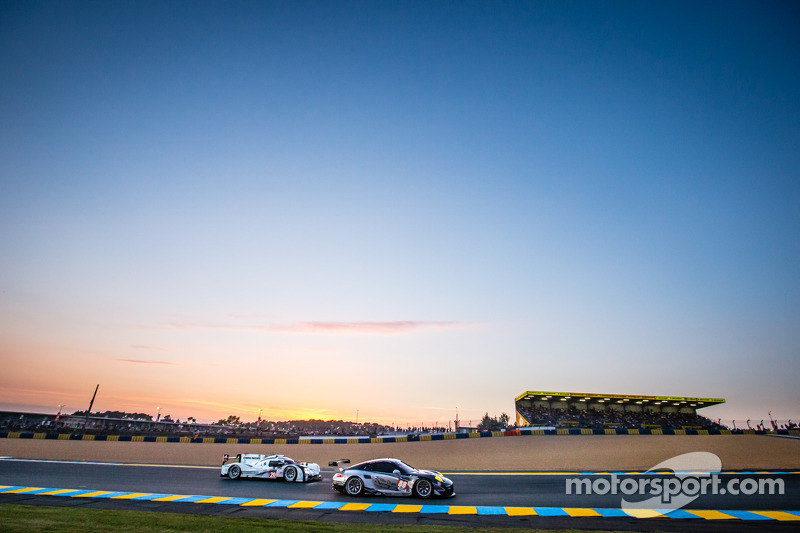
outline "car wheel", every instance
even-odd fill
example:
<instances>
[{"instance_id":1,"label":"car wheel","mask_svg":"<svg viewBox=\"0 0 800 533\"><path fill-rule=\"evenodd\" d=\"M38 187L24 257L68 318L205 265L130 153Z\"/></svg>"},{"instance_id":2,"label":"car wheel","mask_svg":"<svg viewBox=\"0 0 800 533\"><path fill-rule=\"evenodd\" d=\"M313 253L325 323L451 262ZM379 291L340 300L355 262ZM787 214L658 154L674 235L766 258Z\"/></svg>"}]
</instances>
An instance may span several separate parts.
<instances>
[{"instance_id":1,"label":"car wheel","mask_svg":"<svg viewBox=\"0 0 800 533\"><path fill-rule=\"evenodd\" d=\"M228 473L229 478L234 480L240 478L241 474L241 468L237 465L232 465L229 470Z\"/></svg>"},{"instance_id":2,"label":"car wheel","mask_svg":"<svg viewBox=\"0 0 800 533\"><path fill-rule=\"evenodd\" d=\"M433 491L431 482L425 479L418 479L414 485L414 492L417 497L424 498L428 498L432 495Z\"/></svg>"},{"instance_id":3,"label":"car wheel","mask_svg":"<svg viewBox=\"0 0 800 533\"><path fill-rule=\"evenodd\" d=\"M284 480L288 482L293 482L296 480L297 476L297 471L295 467L286 467L283 473Z\"/></svg>"},{"instance_id":4,"label":"car wheel","mask_svg":"<svg viewBox=\"0 0 800 533\"><path fill-rule=\"evenodd\" d=\"M352 476L347 480L345 485L345 489L348 495L353 496L357 496L361 495L364 489L364 483L360 478L356 476Z\"/></svg>"}]
</instances>

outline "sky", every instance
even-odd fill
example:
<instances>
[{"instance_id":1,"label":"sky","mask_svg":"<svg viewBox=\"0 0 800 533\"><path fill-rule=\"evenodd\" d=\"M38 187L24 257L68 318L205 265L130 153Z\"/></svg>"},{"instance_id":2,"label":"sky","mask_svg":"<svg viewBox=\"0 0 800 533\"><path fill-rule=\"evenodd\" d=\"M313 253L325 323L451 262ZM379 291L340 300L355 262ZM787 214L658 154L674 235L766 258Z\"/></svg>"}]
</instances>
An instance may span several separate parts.
<instances>
[{"instance_id":1,"label":"sky","mask_svg":"<svg viewBox=\"0 0 800 533\"><path fill-rule=\"evenodd\" d=\"M0 410L47 412L85 410L98 383L93 411L120 410L212 421L235 414L245 421L317 418L368 421L401 426L445 425L459 415L463 423L514 411L514 397L530 390L726 398L726 404L702 411L713 419L800 419L800 8L793 1L679 2L576 1L194 2L6 1L0 8Z\"/></svg>"}]
</instances>

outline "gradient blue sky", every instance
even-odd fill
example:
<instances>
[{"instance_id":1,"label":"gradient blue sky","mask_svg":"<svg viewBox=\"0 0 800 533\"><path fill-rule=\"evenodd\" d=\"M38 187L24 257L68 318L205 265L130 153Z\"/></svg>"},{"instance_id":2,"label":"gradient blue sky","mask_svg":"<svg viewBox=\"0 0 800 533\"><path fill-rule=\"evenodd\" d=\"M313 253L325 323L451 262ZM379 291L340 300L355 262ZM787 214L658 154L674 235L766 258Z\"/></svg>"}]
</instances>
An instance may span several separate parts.
<instances>
[{"instance_id":1,"label":"gradient blue sky","mask_svg":"<svg viewBox=\"0 0 800 533\"><path fill-rule=\"evenodd\" d=\"M530 390L724 397L729 403L705 411L712 418L800 418L800 11L794 2L2 2L0 12L0 409L85 409L95 384L101 383L95 410L124 409L212 420L235 413L243 419L303 417L359 419L413 425L453 420L457 405L463 421L513 410L513 397Z\"/></svg>"}]
</instances>

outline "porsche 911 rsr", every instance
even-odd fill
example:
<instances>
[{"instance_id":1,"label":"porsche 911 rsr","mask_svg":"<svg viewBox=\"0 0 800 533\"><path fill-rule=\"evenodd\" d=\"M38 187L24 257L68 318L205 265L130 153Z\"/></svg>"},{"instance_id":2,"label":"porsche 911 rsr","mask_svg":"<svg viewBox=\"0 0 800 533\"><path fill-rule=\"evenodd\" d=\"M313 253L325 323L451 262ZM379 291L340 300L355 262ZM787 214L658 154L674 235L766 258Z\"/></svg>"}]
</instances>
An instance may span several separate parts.
<instances>
[{"instance_id":1,"label":"porsche 911 rsr","mask_svg":"<svg viewBox=\"0 0 800 533\"><path fill-rule=\"evenodd\" d=\"M221 468L220 475L231 479L250 478L275 479L282 479L288 482L303 482L321 479L319 464L304 462L297 462L290 458L280 455L242 454L237 454L234 462L228 463L229 456L225 455Z\"/></svg>"},{"instance_id":2,"label":"porsche 911 rsr","mask_svg":"<svg viewBox=\"0 0 800 533\"><path fill-rule=\"evenodd\" d=\"M455 495L453 482L438 472L427 470L418 470L397 459L387 458L363 462L337 472L333 477L333 489L351 496L358 496L364 494L378 494L394 496L415 496L421 498L428 498L432 496L451 497Z\"/></svg>"}]
</instances>

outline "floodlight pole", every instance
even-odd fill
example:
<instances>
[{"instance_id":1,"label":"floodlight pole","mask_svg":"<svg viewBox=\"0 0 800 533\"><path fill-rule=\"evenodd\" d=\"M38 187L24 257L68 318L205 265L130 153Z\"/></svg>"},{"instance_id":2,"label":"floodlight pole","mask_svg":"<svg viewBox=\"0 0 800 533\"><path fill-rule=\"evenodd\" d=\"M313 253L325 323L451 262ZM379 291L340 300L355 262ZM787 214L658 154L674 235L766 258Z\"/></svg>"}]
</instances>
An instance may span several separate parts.
<instances>
[{"instance_id":1,"label":"floodlight pole","mask_svg":"<svg viewBox=\"0 0 800 533\"><path fill-rule=\"evenodd\" d=\"M96 387L85 416L84 426L84 430L85 429L88 423L88 419L94 402L96 397L97 392L99 388L99 383Z\"/></svg>"}]
</instances>

